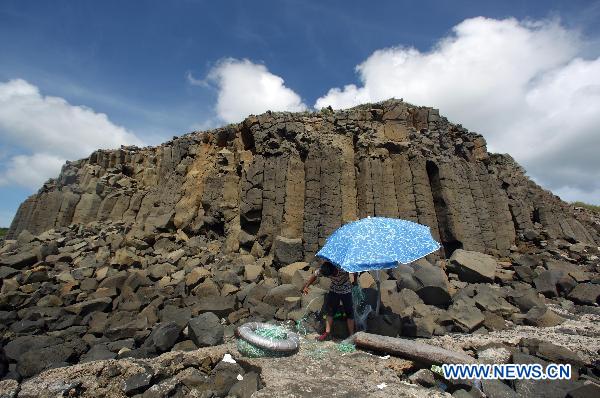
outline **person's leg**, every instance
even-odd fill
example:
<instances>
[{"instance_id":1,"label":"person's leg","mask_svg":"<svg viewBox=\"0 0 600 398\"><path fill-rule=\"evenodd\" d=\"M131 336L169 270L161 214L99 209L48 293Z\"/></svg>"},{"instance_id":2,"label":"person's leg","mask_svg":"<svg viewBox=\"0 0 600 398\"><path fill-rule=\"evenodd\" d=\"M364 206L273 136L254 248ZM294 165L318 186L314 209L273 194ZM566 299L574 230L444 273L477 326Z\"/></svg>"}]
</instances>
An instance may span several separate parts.
<instances>
[{"instance_id":1,"label":"person's leg","mask_svg":"<svg viewBox=\"0 0 600 398\"><path fill-rule=\"evenodd\" d=\"M347 320L347 324L348 330L350 335L353 335L355 328L354 315L352 299L352 293L347 293L349 294L340 295L344 310L346 314Z\"/></svg>"},{"instance_id":2,"label":"person's leg","mask_svg":"<svg viewBox=\"0 0 600 398\"><path fill-rule=\"evenodd\" d=\"M325 306L327 313L325 329L324 333L317 337L317 340L322 341L328 339L331 332L332 327L333 323L333 317L335 312L339 305L339 298L332 292L328 292L325 297Z\"/></svg>"},{"instance_id":3,"label":"person's leg","mask_svg":"<svg viewBox=\"0 0 600 398\"><path fill-rule=\"evenodd\" d=\"M333 317L334 316L328 315L326 319L326 324L325 333L329 334L331 333L331 329L333 324Z\"/></svg>"},{"instance_id":4,"label":"person's leg","mask_svg":"<svg viewBox=\"0 0 600 398\"><path fill-rule=\"evenodd\" d=\"M354 328L355 326L354 319L350 318L347 318L347 325L349 333L350 336L354 334Z\"/></svg>"}]
</instances>

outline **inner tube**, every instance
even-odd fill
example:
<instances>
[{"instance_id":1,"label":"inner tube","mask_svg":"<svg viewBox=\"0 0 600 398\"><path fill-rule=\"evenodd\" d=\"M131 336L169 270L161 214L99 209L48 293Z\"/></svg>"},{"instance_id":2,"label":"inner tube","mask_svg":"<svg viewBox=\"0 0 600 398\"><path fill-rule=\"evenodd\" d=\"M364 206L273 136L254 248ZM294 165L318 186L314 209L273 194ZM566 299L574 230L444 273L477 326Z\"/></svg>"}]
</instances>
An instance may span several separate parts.
<instances>
[{"instance_id":1,"label":"inner tube","mask_svg":"<svg viewBox=\"0 0 600 398\"><path fill-rule=\"evenodd\" d=\"M256 330L262 328L272 328L274 325L258 322L250 322L239 326L236 330L236 336L260 348L273 351L285 353L289 353L297 351L299 348L300 338L298 334L290 332L287 333L287 339L279 340L273 340L259 335L255 333Z\"/></svg>"}]
</instances>

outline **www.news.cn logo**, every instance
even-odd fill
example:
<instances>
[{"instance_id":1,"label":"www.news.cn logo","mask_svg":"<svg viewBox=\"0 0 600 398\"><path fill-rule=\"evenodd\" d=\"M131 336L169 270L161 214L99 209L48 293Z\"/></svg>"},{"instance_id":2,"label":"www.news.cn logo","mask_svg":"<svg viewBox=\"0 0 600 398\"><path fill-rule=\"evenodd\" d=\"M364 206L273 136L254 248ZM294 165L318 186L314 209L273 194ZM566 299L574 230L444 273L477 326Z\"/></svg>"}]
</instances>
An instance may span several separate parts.
<instances>
[{"instance_id":1,"label":"www.news.cn logo","mask_svg":"<svg viewBox=\"0 0 600 398\"><path fill-rule=\"evenodd\" d=\"M571 364L548 364L545 368L539 364L443 364L442 369L444 377L449 380L456 379L481 379L479 380L491 379L514 380L519 379L542 380L567 380L571 378Z\"/></svg>"}]
</instances>

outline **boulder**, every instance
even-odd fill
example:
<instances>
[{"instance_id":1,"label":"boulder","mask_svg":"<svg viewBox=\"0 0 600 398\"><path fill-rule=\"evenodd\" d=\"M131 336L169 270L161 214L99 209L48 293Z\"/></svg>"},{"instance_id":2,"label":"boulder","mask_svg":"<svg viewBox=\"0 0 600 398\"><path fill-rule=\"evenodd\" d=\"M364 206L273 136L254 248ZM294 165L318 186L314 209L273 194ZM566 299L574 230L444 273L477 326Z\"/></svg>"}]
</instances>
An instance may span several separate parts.
<instances>
[{"instance_id":1,"label":"boulder","mask_svg":"<svg viewBox=\"0 0 600 398\"><path fill-rule=\"evenodd\" d=\"M464 300L460 300L453 303L448 310L448 314L455 322L459 326L469 333L484 323L485 318L482 312L478 309L473 301Z\"/></svg>"},{"instance_id":2,"label":"boulder","mask_svg":"<svg viewBox=\"0 0 600 398\"><path fill-rule=\"evenodd\" d=\"M0 265L6 266L15 269L19 270L30 266L34 264L38 261L38 253L35 247L28 250L20 250L18 253L10 255L4 255L0 256Z\"/></svg>"},{"instance_id":3,"label":"boulder","mask_svg":"<svg viewBox=\"0 0 600 398\"><path fill-rule=\"evenodd\" d=\"M186 307L182 308L171 305L166 305L159 313L159 317L162 322L175 322L181 330L187 325L189 320L191 317L191 309Z\"/></svg>"},{"instance_id":4,"label":"boulder","mask_svg":"<svg viewBox=\"0 0 600 398\"><path fill-rule=\"evenodd\" d=\"M600 304L600 284L590 283L580 283L568 294L568 298L576 303L586 305L591 305Z\"/></svg>"},{"instance_id":5,"label":"boulder","mask_svg":"<svg viewBox=\"0 0 600 398\"><path fill-rule=\"evenodd\" d=\"M99 344L94 346L86 353L81 357L79 361L81 363L94 361L103 360L113 359L117 357L117 354L109 350L107 346L103 344Z\"/></svg>"},{"instance_id":6,"label":"boulder","mask_svg":"<svg viewBox=\"0 0 600 398\"><path fill-rule=\"evenodd\" d=\"M259 385L259 377L257 373L253 372L248 372L243 375L241 380L240 380L232 386L228 393L228 396L238 398L251 398L252 394L258 391Z\"/></svg>"},{"instance_id":7,"label":"boulder","mask_svg":"<svg viewBox=\"0 0 600 398\"><path fill-rule=\"evenodd\" d=\"M434 375L432 371L428 369L421 369L409 376L409 379L412 383L420 385L428 388L436 385L436 381Z\"/></svg>"},{"instance_id":8,"label":"boulder","mask_svg":"<svg viewBox=\"0 0 600 398\"><path fill-rule=\"evenodd\" d=\"M299 295L298 289L292 284L284 284L277 286L270 289L267 294L264 298L265 303L273 305L277 307L281 307L285 305L285 299L288 297L294 297Z\"/></svg>"},{"instance_id":9,"label":"boulder","mask_svg":"<svg viewBox=\"0 0 600 398\"><path fill-rule=\"evenodd\" d=\"M579 367L585 365L585 361L578 352L573 351L565 347L557 345L547 341L539 341L535 350L535 354L540 357L553 363L567 363Z\"/></svg>"},{"instance_id":10,"label":"boulder","mask_svg":"<svg viewBox=\"0 0 600 398\"><path fill-rule=\"evenodd\" d=\"M518 308L517 308L510 304L495 291L491 289L487 289L480 292L473 298L476 304L481 310L488 311L498 314L502 316L507 317L511 315L512 313L519 312Z\"/></svg>"},{"instance_id":11,"label":"boulder","mask_svg":"<svg viewBox=\"0 0 600 398\"><path fill-rule=\"evenodd\" d=\"M250 282L257 281L263 270L264 269L260 266L256 264L247 264L245 265L244 266L244 280Z\"/></svg>"},{"instance_id":12,"label":"boulder","mask_svg":"<svg viewBox=\"0 0 600 398\"><path fill-rule=\"evenodd\" d=\"M220 361L211 372L210 377L211 386L209 387L215 392L217 397L223 397L228 396L229 391L238 383L238 375L244 375L244 371L239 364Z\"/></svg>"},{"instance_id":13,"label":"boulder","mask_svg":"<svg viewBox=\"0 0 600 398\"><path fill-rule=\"evenodd\" d=\"M104 297L102 298L92 299L70 305L66 307L65 306L65 310L72 313L77 315L84 316L90 313L97 311L103 312L109 307L112 302L112 299L108 297Z\"/></svg>"},{"instance_id":14,"label":"boulder","mask_svg":"<svg viewBox=\"0 0 600 398\"><path fill-rule=\"evenodd\" d=\"M65 344L51 346L27 351L22 355L21 355L17 363L17 371L22 377L27 378L39 373L44 370L50 367L55 367L58 365L67 365L66 362L68 358L72 356L74 352L72 348Z\"/></svg>"},{"instance_id":15,"label":"boulder","mask_svg":"<svg viewBox=\"0 0 600 398\"><path fill-rule=\"evenodd\" d=\"M123 383L122 388L123 393L129 396L142 392L148 388L151 384L154 373L149 369L144 369L146 370L128 377Z\"/></svg>"},{"instance_id":16,"label":"boulder","mask_svg":"<svg viewBox=\"0 0 600 398\"><path fill-rule=\"evenodd\" d=\"M447 306L451 297L449 291L449 282L445 272L440 268L425 261L415 264L413 277L422 285L414 291L419 295L425 304L440 306Z\"/></svg>"},{"instance_id":17,"label":"boulder","mask_svg":"<svg viewBox=\"0 0 600 398\"><path fill-rule=\"evenodd\" d=\"M217 345L223 343L224 333L224 328L221 324L218 316L211 312L208 312L191 319L188 324L188 332L191 340L195 343L197 347L204 347Z\"/></svg>"},{"instance_id":18,"label":"boulder","mask_svg":"<svg viewBox=\"0 0 600 398\"><path fill-rule=\"evenodd\" d=\"M545 296L550 298L558 296L557 285L556 287L558 281L562 275L562 273L557 271L553 271L545 270L538 275L533 281L535 285L536 290L541 293Z\"/></svg>"},{"instance_id":19,"label":"boulder","mask_svg":"<svg viewBox=\"0 0 600 398\"><path fill-rule=\"evenodd\" d=\"M517 398L519 397L515 391L509 386L500 380L482 380L482 389L485 394L487 398Z\"/></svg>"},{"instance_id":20,"label":"boulder","mask_svg":"<svg viewBox=\"0 0 600 398\"><path fill-rule=\"evenodd\" d=\"M208 296L200 298L198 302L192 306L192 313L197 314L208 312L211 312L215 314L220 317L227 317L231 312L235 311L235 306L236 302L235 297L236 296L231 295L227 296Z\"/></svg>"},{"instance_id":21,"label":"boulder","mask_svg":"<svg viewBox=\"0 0 600 398\"><path fill-rule=\"evenodd\" d=\"M297 262L302 261L303 257L303 243L301 238L288 238L281 236L277 236L274 241L273 245L274 261L279 264L285 265Z\"/></svg>"},{"instance_id":22,"label":"boulder","mask_svg":"<svg viewBox=\"0 0 600 398\"><path fill-rule=\"evenodd\" d=\"M545 307L545 300L539 296L536 290L530 288L525 289L515 289L513 293L508 297L522 312L526 312L535 307Z\"/></svg>"},{"instance_id":23,"label":"boulder","mask_svg":"<svg viewBox=\"0 0 600 398\"><path fill-rule=\"evenodd\" d=\"M31 350L38 351L43 348L60 344L62 341L60 338L43 335L37 336L21 336L11 339L4 348L4 350L6 357L14 361L18 361L22 355Z\"/></svg>"},{"instance_id":24,"label":"boulder","mask_svg":"<svg viewBox=\"0 0 600 398\"><path fill-rule=\"evenodd\" d=\"M566 320L555 313L548 308L544 306L545 307L534 307L529 310L525 315L524 322L527 324L540 327L550 327L558 325L564 322Z\"/></svg>"},{"instance_id":25,"label":"boulder","mask_svg":"<svg viewBox=\"0 0 600 398\"><path fill-rule=\"evenodd\" d=\"M494 313L488 311L484 311L484 321L483 325L489 330L503 330L507 328L506 323L504 318Z\"/></svg>"},{"instance_id":26,"label":"boulder","mask_svg":"<svg viewBox=\"0 0 600 398\"><path fill-rule=\"evenodd\" d=\"M291 284L293 276L296 271L305 269L310 265L305 262L296 262L283 267L279 269L278 273L282 284Z\"/></svg>"},{"instance_id":27,"label":"boulder","mask_svg":"<svg viewBox=\"0 0 600 398\"><path fill-rule=\"evenodd\" d=\"M152 348L158 353L169 351L175 344L181 334L183 328L175 322L172 321L168 322L163 322L154 326L151 333L146 339L144 343L144 347Z\"/></svg>"},{"instance_id":28,"label":"boulder","mask_svg":"<svg viewBox=\"0 0 600 398\"><path fill-rule=\"evenodd\" d=\"M461 281L464 281L472 283L485 282L493 282L495 275L497 265L496 261L492 256L477 252L458 249L453 252L450 261L449 270L456 273Z\"/></svg>"}]
</instances>

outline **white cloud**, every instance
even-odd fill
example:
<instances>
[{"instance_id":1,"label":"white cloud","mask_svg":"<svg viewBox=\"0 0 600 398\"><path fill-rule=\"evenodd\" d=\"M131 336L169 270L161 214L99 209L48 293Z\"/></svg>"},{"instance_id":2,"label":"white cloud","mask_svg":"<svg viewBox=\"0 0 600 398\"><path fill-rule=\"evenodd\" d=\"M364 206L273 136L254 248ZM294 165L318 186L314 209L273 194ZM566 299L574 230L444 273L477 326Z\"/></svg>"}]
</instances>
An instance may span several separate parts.
<instances>
[{"instance_id":1,"label":"white cloud","mask_svg":"<svg viewBox=\"0 0 600 398\"><path fill-rule=\"evenodd\" d=\"M0 175L0 185L7 185L12 183L27 187L34 189L39 188L42 183L49 178L48 173L52 173L51 177L56 177L62 166L66 161L59 157L42 153L37 153L32 155L19 155L12 157L11 161L6 171Z\"/></svg>"},{"instance_id":2,"label":"white cloud","mask_svg":"<svg viewBox=\"0 0 600 398\"><path fill-rule=\"evenodd\" d=\"M71 105L62 98L42 95L37 87L21 79L0 82L0 138L3 145L14 147L19 154L9 159L5 170L0 170L0 185L16 184L34 189L39 187L46 179L57 176L63 163L68 159L72 160L87 156L99 148L117 148L121 145L140 145L141 141L131 132L111 122L105 114L98 113L87 107Z\"/></svg>"},{"instance_id":3,"label":"white cloud","mask_svg":"<svg viewBox=\"0 0 600 398\"><path fill-rule=\"evenodd\" d=\"M480 17L466 20L454 27L451 35L443 39L430 51L425 53L412 48L396 47L376 51L356 68L361 84L332 89L316 101L315 108L319 109L329 105L338 109L350 107L360 103L384 100L391 97L402 98L411 103L436 107L451 120L483 134L489 143L490 150L512 154L536 180L548 188L568 192L570 197L576 192L595 203L600 203L600 196L589 196L600 189L600 157L596 155L600 144L598 129L600 122L600 58L583 60L580 56L585 47L577 32L566 29L555 21L524 22L513 19L497 20Z\"/></svg>"},{"instance_id":4,"label":"white cloud","mask_svg":"<svg viewBox=\"0 0 600 398\"><path fill-rule=\"evenodd\" d=\"M285 85L282 78L269 72L264 65L256 64L246 59L240 60L229 58L221 61L209 72L207 80L215 82L218 88L218 96L216 108L218 117L226 122L239 122L249 115L262 113L268 110L275 111L302 111L307 109L306 105L302 101L299 95ZM195 84L200 84L194 78ZM191 76L187 76L189 81Z\"/></svg>"}]
</instances>

